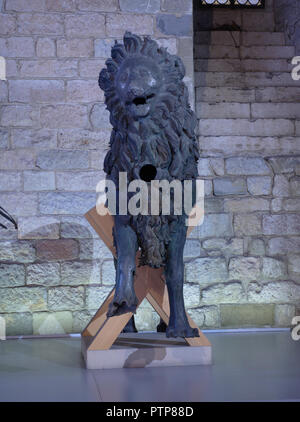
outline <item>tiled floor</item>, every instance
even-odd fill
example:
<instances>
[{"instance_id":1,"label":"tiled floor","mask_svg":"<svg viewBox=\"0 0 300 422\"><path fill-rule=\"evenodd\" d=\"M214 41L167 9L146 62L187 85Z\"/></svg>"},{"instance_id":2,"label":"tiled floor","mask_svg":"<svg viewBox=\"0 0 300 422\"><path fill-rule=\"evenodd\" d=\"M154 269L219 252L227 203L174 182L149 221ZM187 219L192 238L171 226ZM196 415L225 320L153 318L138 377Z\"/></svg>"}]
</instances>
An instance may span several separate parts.
<instances>
[{"instance_id":1,"label":"tiled floor","mask_svg":"<svg viewBox=\"0 0 300 422\"><path fill-rule=\"evenodd\" d=\"M206 333L213 346L213 366L203 366L156 368L136 368L105 370L86 370L80 352L80 338L25 339L0 341L0 401L185 401L283 401L300 401L300 341L293 341L288 331L275 332L219 333Z\"/></svg>"}]
</instances>

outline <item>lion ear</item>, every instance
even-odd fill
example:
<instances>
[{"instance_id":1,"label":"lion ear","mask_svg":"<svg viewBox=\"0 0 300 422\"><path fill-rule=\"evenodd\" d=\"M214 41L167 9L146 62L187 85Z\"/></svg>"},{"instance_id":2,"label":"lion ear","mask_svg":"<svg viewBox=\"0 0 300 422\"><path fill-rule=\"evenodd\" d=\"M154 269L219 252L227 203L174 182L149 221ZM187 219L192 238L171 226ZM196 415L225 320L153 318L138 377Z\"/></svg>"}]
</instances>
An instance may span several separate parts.
<instances>
[{"instance_id":1,"label":"lion ear","mask_svg":"<svg viewBox=\"0 0 300 422\"><path fill-rule=\"evenodd\" d=\"M134 53L139 52L142 44L142 41L140 37L136 35L129 32L126 32L123 38L123 40L125 48L128 53Z\"/></svg>"},{"instance_id":2,"label":"lion ear","mask_svg":"<svg viewBox=\"0 0 300 422\"><path fill-rule=\"evenodd\" d=\"M104 91L106 91L109 87L111 83L110 80L110 76L108 71L106 70L108 69L102 69L99 75L98 83L99 83L100 88Z\"/></svg>"},{"instance_id":3,"label":"lion ear","mask_svg":"<svg viewBox=\"0 0 300 422\"><path fill-rule=\"evenodd\" d=\"M111 56L113 60L119 64L123 61L126 55L126 52L123 45L121 44L116 44L112 47L111 52Z\"/></svg>"}]
</instances>

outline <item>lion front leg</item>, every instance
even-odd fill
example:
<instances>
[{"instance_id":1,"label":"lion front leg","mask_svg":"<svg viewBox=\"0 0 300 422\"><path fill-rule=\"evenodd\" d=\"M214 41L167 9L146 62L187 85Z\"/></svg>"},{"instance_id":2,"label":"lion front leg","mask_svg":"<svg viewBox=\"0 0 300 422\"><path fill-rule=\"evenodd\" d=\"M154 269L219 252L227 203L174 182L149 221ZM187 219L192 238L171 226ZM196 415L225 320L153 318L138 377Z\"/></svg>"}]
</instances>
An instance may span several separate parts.
<instances>
[{"instance_id":1,"label":"lion front leg","mask_svg":"<svg viewBox=\"0 0 300 422\"><path fill-rule=\"evenodd\" d=\"M136 234L130 226L122 224L118 217L115 217L114 239L117 253L116 268L116 275L115 294L113 300L110 305L107 314L108 317L119 315L129 312L135 312L138 302L134 289L135 259L138 246Z\"/></svg>"},{"instance_id":2,"label":"lion front leg","mask_svg":"<svg viewBox=\"0 0 300 422\"><path fill-rule=\"evenodd\" d=\"M186 314L184 304L183 290L184 274L183 251L186 238L186 226L182 225L178 229L175 234L174 234L168 247L168 257L165 270L166 282L168 291L170 306L170 314L169 323L166 330L166 337L195 337L199 336L198 329L190 327Z\"/></svg>"}]
</instances>

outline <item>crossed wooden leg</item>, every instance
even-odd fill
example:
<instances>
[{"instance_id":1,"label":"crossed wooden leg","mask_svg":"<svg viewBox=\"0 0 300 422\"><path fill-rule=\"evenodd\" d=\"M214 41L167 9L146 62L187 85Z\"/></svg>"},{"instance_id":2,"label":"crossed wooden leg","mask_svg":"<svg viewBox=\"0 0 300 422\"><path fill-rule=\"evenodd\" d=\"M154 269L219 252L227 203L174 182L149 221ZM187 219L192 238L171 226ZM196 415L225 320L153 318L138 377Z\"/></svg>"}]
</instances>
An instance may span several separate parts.
<instances>
[{"instance_id":1,"label":"crossed wooden leg","mask_svg":"<svg viewBox=\"0 0 300 422\"><path fill-rule=\"evenodd\" d=\"M107 318L106 314L110 303L113 299L114 295L114 288L109 294L101 306L82 333L84 337L88 336L91 340L87 350L106 350L110 348L117 338L133 314L129 312L125 314ZM168 295L167 289L164 281L163 268L155 269L145 266L139 267L138 264L139 252L138 252L134 287L136 295L138 299L138 307L145 297L167 325L170 313ZM104 216L99 215L95 207L85 214L85 217L111 251L115 257L116 253L113 243L112 231L114 222L112 216L108 214ZM187 317L192 328L198 328L200 337L184 338L188 345L193 346L208 346L212 345L189 316Z\"/></svg>"}]
</instances>

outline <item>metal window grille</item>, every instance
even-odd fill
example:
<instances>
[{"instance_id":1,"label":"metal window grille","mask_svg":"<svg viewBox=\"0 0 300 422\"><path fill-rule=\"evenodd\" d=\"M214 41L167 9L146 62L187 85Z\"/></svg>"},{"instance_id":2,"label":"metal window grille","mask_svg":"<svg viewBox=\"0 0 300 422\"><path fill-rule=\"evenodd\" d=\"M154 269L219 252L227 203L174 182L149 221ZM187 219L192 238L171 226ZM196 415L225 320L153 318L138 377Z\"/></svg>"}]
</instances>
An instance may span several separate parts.
<instances>
[{"instance_id":1,"label":"metal window grille","mask_svg":"<svg viewBox=\"0 0 300 422\"><path fill-rule=\"evenodd\" d=\"M257 8L264 8L265 6L265 0L198 0L201 7L205 8L210 7L215 7L242 8L250 8L248 9Z\"/></svg>"}]
</instances>

